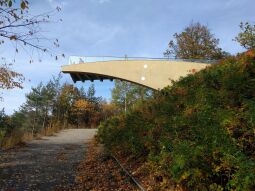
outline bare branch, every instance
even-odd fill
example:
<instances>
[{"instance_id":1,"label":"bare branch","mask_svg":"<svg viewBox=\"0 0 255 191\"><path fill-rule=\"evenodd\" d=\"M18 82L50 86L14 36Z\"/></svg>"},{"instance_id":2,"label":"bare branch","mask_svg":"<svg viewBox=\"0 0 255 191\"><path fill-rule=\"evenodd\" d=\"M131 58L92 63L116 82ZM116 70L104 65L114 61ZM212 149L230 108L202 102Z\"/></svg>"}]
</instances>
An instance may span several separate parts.
<instances>
[{"instance_id":1,"label":"bare branch","mask_svg":"<svg viewBox=\"0 0 255 191\"><path fill-rule=\"evenodd\" d=\"M57 54L53 53L55 51L50 47L59 47L58 40L49 39L41 34L43 32L41 27L42 25L50 22L50 18L60 11L59 7L54 11L50 11L36 15L31 15L29 12L29 4L27 0L20 0L19 2L12 0L0 0L0 45L4 46L8 41L13 47L15 54L19 53L19 48L29 55L31 63L33 61L32 56L36 50L39 58L40 53L45 53L54 57L58 57ZM14 87L21 87L22 79L22 75L13 71L9 69L9 66L4 64L0 63L0 89L8 89Z\"/></svg>"}]
</instances>

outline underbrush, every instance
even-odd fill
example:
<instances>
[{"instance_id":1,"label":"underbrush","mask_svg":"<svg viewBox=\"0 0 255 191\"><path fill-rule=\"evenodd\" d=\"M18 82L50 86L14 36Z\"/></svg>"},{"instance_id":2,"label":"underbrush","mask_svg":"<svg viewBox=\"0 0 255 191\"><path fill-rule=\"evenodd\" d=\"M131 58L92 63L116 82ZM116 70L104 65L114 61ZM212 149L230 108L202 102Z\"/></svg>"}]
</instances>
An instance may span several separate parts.
<instances>
[{"instance_id":1,"label":"underbrush","mask_svg":"<svg viewBox=\"0 0 255 191\"><path fill-rule=\"evenodd\" d=\"M71 124L63 124L62 122L58 121L53 124L47 127L43 128L36 128L36 130L34 133L31 129L31 127L29 130L22 128L9 128L8 131L0 131L0 149L7 149L12 148L19 145L23 145L24 143L32 140L35 138L39 138L43 136L50 136L59 131L63 129L76 128L78 127ZM84 128L87 126L83 125L85 126L81 126L78 128ZM94 126L93 127L91 126L90 128L93 128Z\"/></svg>"},{"instance_id":2,"label":"underbrush","mask_svg":"<svg viewBox=\"0 0 255 191\"><path fill-rule=\"evenodd\" d=\"M193 190L255 190L255 59L254 54L250 55L242 55L226 59L193 75L190 75L177 82L173 82L173 86L164 89L142 105L125 115L116 116L102 123L99 128L98 135L99 141L114 152L120 150L124 150L136 157L144 157L150 166L152 171L158 174L160 173L164 179L170 179L174 184L182 185L184 189ZM162 184L168 181L162 180Z\"/></svg>"},{"instance_id":3,"label":"underbrush","mask_svg":"<svg viewBox=\"0 0 255 191\"><path fill-rule=\"evenodd\" d=\"M47 127L35 133L30 132L17 128L13 129L8 133L0 139L0 148L4 149L8 149L12 148L16 146L22 145L29 141L33 140L34 138L38 138L44 136L48 136L52 135L62 129L57 122L55 125L51 127Z\"/></svg>"},{"instance_id":4,"label":"underbrush","mask_svg":"<svg viewBox=\"0 0 255 191\"><path fill-rule=\"evenodd\" d=\"M0 142L1 144L0 143L0 148L7 149L11 148L17 145L22 145L24 142L29 141L33 139L33 137L32 133L25 133L22 131L18 129L14 129L10 135L4 137Z\"/></svg>"}]
</instances>

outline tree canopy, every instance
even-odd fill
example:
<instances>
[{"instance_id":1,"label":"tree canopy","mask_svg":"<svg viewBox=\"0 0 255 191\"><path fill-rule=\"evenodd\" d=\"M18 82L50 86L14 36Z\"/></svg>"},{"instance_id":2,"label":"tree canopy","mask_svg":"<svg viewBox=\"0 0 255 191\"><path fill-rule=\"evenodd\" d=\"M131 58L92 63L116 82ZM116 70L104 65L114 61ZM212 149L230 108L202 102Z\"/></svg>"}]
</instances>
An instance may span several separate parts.
<instances>
[{"instance_id":1,"label":"tree canopy","mask_svg":"<svg viewBox=\"0 0 255 191\"><path fill-rule=\"evenodd\" d=\"M112 90L112 103L116 105L121 111L125 111L125 112L129 110L136 104L140 102L142 102L152 94L152 90L148 88L143 87L139 85L131 84L133 83L117 80L115 80L114 83L115 86L114 87Z\"/></svg>"},{"instance_id":2,"label":"tree canopy","mask_svg":"<svg viewBox=\"0 0 255 191\"><path fill-rule=\"evenodd\" d=\"M168 57L174 56L175 58L188 59L219 59L226 55L226 52L223 52L221 48L219 48L219 39L215 38L213 34L210 31L207 26L202 25L199 23L191 23L190 25L185 28L183 32L179 33L175 33L173 36L174 39L169 41L169 49L167 49L164 53L165 56Z\"/></svg>"},{"instance_id":3,"label":"tree canopy","mask_svg":"<svg viewBox=\"0 0 255 191\"><path fill-rule=\"evenodd\" d=\"M244 47L244 48L249 50L250 49L255 49L255 25L249 24L248 22L244 23L242 22L241 21L240 26L241 31L235 39L235 41L239 42L242 47Z\"/></svg>"}]
</instances>

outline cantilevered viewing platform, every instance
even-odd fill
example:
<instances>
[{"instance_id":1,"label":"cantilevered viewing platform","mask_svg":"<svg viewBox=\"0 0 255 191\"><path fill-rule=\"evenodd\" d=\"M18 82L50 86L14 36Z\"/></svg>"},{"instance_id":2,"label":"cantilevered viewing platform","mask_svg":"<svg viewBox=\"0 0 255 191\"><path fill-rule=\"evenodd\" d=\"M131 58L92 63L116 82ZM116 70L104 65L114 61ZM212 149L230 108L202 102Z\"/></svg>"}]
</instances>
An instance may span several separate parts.
<instances>
[{"instance_id":1,"label":"cantilevered viewing platform","mask_svg":"<svg viewBox=\"0 0 255 191\"><path fill-rule=\"evenodd\" d=\"M88 80L93 82L95 80L101 80L99 81L117 79L130 82L154 89L158 90L170 85L172 80L178 80L179 78L203 69L212 64L206 63L204 61L172 60L167 59L155 58L117 57L70 57L68 65L62 66L62 72L70 74L74 82L80 81L84 82Z\"/></svg>"}]
</instances>

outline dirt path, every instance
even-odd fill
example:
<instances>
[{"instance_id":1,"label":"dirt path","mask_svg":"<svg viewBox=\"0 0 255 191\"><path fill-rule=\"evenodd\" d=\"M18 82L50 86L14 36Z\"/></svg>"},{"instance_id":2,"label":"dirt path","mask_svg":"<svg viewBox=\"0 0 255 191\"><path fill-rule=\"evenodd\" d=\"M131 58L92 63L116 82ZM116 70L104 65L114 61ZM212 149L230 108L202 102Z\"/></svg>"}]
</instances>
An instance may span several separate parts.
<instances>
[{"instance_id":1,"label":"dirt path","mask_svg":"<svg viewBox=\"0 0 255 191\"><path fill-rule=\"evenodd\" d=\"M0 152L0 190L15 190L19 191L34 190L53 190L58 185L65 185L68 187L74 183L75 171L74 173L75 167L84 157L87 145L86 143L95 135L96 130L92 129L70 129L68 130L64 130L50 137L44 137L39 140L35 140L29 143L25 147L18 149L13 149L8 151Z\"/></svg>"}]
</instances>

